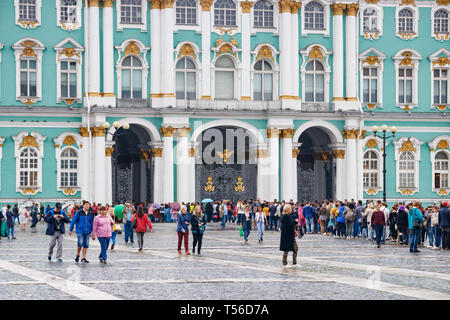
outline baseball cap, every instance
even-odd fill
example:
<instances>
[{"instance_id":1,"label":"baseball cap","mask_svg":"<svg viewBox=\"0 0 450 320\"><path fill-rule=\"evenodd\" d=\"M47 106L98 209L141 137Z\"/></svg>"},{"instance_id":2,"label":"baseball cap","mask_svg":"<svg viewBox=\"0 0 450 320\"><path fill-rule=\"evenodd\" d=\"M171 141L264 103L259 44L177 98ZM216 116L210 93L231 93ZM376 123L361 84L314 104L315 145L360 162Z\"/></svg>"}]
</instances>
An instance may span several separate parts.
<instances>
[{"instance_id":1,"label":"baseball cap","mask_svg":"<svg viewBox=\"0 0 450 320\"><path fill-rule=\"evenodd\" d=\"M62 204L58 202L55 204L55 208L58 209L62 209Z\"/></svg>"},{"instance_id":2,"label":"baseball cap","mask_svg":"<svg viewBox=\"0 0 450 320\"><path fill-rule=\"evenodd\" d=\"M443 204L442 202L443 206L448 206L448 202L443 202Z\"/></svg>"}]
</instances>

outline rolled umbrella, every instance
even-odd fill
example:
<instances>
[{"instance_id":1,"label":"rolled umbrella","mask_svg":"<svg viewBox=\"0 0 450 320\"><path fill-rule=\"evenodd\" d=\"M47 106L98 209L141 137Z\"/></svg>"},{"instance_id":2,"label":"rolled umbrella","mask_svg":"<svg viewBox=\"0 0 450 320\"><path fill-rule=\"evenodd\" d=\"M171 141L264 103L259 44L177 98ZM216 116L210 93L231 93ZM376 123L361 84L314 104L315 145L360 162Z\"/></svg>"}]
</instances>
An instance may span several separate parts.
<instances>
[{"instance_id":1,"label":"rolled umbrella","mask_svg":"<svg viewBox=\"0 0 450 320\"><path fill-rule=\"evenodd\" d=\"M208 198L204 199L200 202L203 203L214 202L212 199Z\"/></svg>"}]
</instances>

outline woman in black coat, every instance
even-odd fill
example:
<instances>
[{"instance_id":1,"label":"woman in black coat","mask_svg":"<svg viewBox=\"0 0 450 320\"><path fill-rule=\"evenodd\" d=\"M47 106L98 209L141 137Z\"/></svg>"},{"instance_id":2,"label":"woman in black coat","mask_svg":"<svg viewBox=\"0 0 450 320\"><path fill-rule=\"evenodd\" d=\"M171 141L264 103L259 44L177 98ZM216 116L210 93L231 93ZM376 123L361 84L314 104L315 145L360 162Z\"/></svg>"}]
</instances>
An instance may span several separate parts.
<instances>
[{"instance_id":1,"label":"woman in black coat","mask_svg":"<svg viewBox=\"0 0 450 320\"><path fill-rule=\"evenodd\" d=\"M295 218L292 214L292 207L287 203L284 207L283 213L280 220L280 227L281 231L280 242L280 251L284 252L282 261L283 267L287 265L287 258L289 251L293 251L293 265L297 265L297 259L296 261L297 256L298 248L295 238L295 224L296 226Z\"/></svg>"},{"instance_id":2,"label":"woman in black coat","mask_svg":"<svg viewBox=\"0 0 450 320\"><path fill-rule=\"evenodd\" d=\"M405 244L406 246L408 243L409 238L408 231L408 215L406 211L404 206L400 206L397 213L396 219L397 227L399 235L399 244L401 245Z\"/></svg>"}]
</instances>

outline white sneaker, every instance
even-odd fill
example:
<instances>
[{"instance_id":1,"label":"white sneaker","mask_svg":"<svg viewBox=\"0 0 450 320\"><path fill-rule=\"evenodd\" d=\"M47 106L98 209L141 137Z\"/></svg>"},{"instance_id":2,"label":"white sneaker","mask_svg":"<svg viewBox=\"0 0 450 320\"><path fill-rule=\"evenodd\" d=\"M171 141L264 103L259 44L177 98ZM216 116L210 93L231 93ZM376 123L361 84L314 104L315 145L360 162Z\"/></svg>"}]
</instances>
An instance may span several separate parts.
<instances>
[{"instance_id":1,"label":"white sneaker","mask_svg":"<svg viewBox=\"0 0 450 320\"><path fill-rule=\"evenodd\" d=\"M425 247L429 248L433 248L434 247L428 245Z\"/></svg>"}]
</instances>

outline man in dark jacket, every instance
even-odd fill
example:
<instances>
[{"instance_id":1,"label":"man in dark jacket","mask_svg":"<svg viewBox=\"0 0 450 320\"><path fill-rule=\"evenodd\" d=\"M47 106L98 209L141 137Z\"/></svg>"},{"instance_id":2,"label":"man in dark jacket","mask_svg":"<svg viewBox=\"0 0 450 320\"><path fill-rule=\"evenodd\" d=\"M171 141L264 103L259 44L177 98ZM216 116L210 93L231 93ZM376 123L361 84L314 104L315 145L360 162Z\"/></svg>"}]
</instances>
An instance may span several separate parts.
<instances>
[{"instance_id":1,"label":"man in dark jacket","mask_svg":"<svg viewBox=\"0 0 450 320\"><path fill-rule=\"evenodd\" d=\"M38 221L39 209L39 208L37 203L33 203L33 205L31 209L31 213L32 223L30 228L36 228L36 225Z\"/></svg>"},{"instance_id":2,"label":"man in dark jacket","mask_svg":"<svg viewBox=\"0 0 450 320\"><path fill-rule=\"evenodd\" d=\"M213 207L211 203L209 201L207 204L206 202L205 209L205 213L207 218L207 222L210 223L212 218L213 211Z\"/></svg>"},{"instance_id":3,"label":"man in dark jacket","mask_svg":"<svg viewBox=\"0 0 450 320\"><path fill-rule=\"evenodd\" d=\"M309 201L306 204L306 205L303 210L303 214L306 220L307 233L313 233L314 231L314 222L313 218L314 214L314 210Z\"/></svg>"},{"instance_id":4,"label":"man in dark jacket","mask_svg":"<svg viewBox=\"0 0 450 320\"><path fill-rule=\"evenodd\" d=\"M10 234L12 238L12 239L16 239L14 236L14 218L13 214L10 209L11 209L11 205L7 205L6 217L7 235L8 239L10 239Z\"/></svg>"},{"instance_id":5,"label":"man in dark jacket","mask_svg":"<svg viewBox=\"0 0 450 320\"><path fill-rule=\"evenodd\" d=\"M55 205L54 209L52 210L46 215L45 220L47 222L47 226L46 235L49 235L51 238L49 245L48 256L48 261L51 261L53 250L57 242L57 252L56 257L58 262L62 262L62 252L63 236L65 232L65 228L64 224L69 222L69 218L62 209L62 205L58 201Z\"/></svg>"},{"instance_id":6,"label":"man in dark jacket","mask_svg":"<svg viewBox=\"0 0 450 320\"><path fill-rule=\"evenodd\" d=\"M442 249L446 251L450 249L450 211L448 207L448 203L447 202L443 202L439 211L438 219L440 228L441 228L442 238Z\"/></svg>"},{"instance_id":7,"label":"man in dark jacket","mask_svg":"<svg viewBox=\"0 0 450 320\"><path fill-rule=\"evenodd\" d=\"M17 220L20 225L19 212L18 206L17 202L14 206L12 211L13 215L13 222L15 225L16 218Z\"/></svg>"},{"instance_id":8,"label":"man in dark jacket","mask_svg":"<svg viewBox=\"0 0 450 320\"><path fill-rule=\"evenodd\" d=\"M399 234L399 241L400 245L404 245L403 244L407 245L409 244L408 223L408 215L403 205L401 205L398 210L396 218L397 222L397 226Z\"/></svg>"},{"instance_id":9,"label":"man in dark jacket","mask_svg":"<svg viewBox=\"0 0 450 320\"><path fill-rule=\"evenodd\" d=\"M290 215L293 213L291 207L288 203L285 207L285 211L282 215L280 219L280 227L281 231L280 238L280 251L283 251L282 265L285 266L287 265L287 258L289 251L293 251L293 265L297 265L297 257L298 247L295 238L295 217Z\"/></svg>"}]
</instances>

